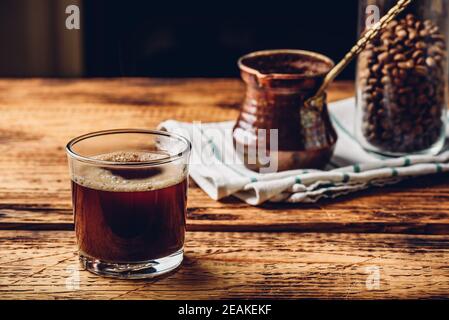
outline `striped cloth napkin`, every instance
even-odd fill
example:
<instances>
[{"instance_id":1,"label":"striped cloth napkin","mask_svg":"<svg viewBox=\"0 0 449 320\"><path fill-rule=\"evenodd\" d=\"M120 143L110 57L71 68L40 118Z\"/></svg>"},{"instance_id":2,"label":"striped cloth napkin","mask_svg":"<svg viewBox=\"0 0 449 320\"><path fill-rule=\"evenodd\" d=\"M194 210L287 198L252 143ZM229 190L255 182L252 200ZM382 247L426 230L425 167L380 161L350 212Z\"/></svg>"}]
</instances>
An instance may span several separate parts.
<instances>
[{"instance_id":1,"label":"striped cloth napkin","mask_svg":"<svg viewBox=\"0 0 449 320\"><path fill-rule=\"evenodd\" d=\"M383 186L393 184L407 178L445 172L449 171L449 151L444 152L437 156L411 156L399 158L387 158L372 154L363 150L354 137L353 130L353 117L355 109L355 99L351 98L330 104L329 109L331 117L339 137L334 156L325 170L299 170L269 174L259 174L247 169L240 161L236 161L232 138L232 129L235 122L210 123L206 124L196 123L184 123L171 120L161 123L160 129L180 134L189 138L193 145L190 174L193 180L213 199L218 200L232 195L251 205L259 205L265 202L313 203L325 198L334 198L376 186Z\"/></svg>"}]
</instances>

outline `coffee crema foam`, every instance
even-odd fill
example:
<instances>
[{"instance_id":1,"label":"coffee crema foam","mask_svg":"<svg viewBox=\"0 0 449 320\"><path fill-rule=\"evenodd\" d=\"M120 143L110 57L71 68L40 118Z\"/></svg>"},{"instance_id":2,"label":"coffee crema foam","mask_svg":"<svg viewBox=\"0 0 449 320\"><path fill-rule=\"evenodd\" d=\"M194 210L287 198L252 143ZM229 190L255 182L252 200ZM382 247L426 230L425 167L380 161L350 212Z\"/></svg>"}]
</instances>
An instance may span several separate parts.
<instances>
[{"instance_id":1,"label":"coffee crema foam","mask_svg":"<svg viewBox=\"0 0 449 320\"><path fill-rule=\"evenodd\" d=\"M186 172L184 164L178 164L168 163L158 167L138 168L107 168L83 164L76 165L72 179L76 183L82 186L100 191L121 192L139 192L163 189L180 183L186 179ZM146 162L166 158L170 156L165 153L123 151L99 155L91 158L96 160L114 162L133 163Z\"/></svg>"}]
</instances>

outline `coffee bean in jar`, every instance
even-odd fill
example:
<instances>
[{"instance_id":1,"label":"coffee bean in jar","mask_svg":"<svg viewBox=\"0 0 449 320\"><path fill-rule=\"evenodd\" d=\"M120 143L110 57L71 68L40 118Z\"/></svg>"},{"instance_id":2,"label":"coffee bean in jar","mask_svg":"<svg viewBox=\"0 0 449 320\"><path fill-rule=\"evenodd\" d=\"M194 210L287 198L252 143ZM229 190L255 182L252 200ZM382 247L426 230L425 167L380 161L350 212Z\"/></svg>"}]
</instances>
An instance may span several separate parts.
<instances>
[{"instance_id":1,"label":"coffee bean in jar","mask_svg":"<svg viewBox=\"0 0 449 320\"><path fill-rule=\"evenodd\" d=\"M366 49L359 58L358 74L358 111L359 133L362 137L362 145L373 151L391 155L396 155L412 153L436 153L440 151L444 143L446 104L447 60L447 51L445 35L435 23L428 19L420 19L411 13L402 18L391 22Z\"/></svg>"}]
</instances>

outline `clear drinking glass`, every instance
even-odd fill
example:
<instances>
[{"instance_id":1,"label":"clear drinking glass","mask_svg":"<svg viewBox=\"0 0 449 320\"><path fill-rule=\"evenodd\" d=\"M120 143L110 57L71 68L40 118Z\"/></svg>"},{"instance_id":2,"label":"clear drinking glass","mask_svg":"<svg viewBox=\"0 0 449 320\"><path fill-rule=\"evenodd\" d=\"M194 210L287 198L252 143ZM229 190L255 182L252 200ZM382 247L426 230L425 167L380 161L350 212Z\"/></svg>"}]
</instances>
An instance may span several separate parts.
<instances>
[{"instance_id":1,"label":"clear drinking glass","mask_svg":"<svg viewBox=\"0 0 449 320\"><path fill-rule=\"evenodd\" d=\"M168 272L179 266L183 259L183 251L185 235L188 180L188 165L191 149L191 143L181 136L164 132L140 130L113 130L92 133L76 138L68 143L67 149L72 186L72 197L76 235L79 249L80 260L86 269L96 274L124 278L145 278L157 276Z\"/></svg>"},{"instance_id":2,"label":"clear drinking glass","mask_svg":"<svg viewBox=\"0 0 449 320\"><path fill-rule=\"evenodd\" d=\"M410 154L438 154L445 144L445 135L447 119L448 50L449 20L449 3L444 0L416 0L407 8L406 12L390 23L359 57L357 76L357 94L356 137L366 150L390 156L400 156ZM359 27L361 34L375 22L377 18L383 16L398 0L360 0Z\"/></svg>"}]
</instances>

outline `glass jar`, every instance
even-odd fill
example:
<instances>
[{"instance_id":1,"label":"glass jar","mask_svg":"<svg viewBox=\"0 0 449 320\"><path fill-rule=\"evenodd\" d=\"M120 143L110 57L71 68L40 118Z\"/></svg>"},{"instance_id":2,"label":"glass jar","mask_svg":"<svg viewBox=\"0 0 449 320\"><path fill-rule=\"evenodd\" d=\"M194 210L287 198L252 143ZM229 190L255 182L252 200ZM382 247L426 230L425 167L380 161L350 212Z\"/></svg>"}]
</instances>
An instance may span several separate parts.
<instances>
[{"instance_id":1,"label":"glass jar","mask_svg":"<svg viewBox=\"0 0 449 320\"><path fill-rule=\"evenodd\" d=\"M415 0L398 18L391 22L380 34L359 56L357 70L357 108L355 126L356 137L366 150L390 156L400 156L408 154L438 154L445 144L445 131L446 127L448 70L447 62L448 54L447 44L448 36L448 3L444 0ZM361 0L359 11L359 30L361 34L369 28L395 4L397 0Z\"/></svg>"}]
</instances>

